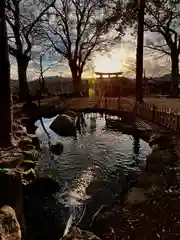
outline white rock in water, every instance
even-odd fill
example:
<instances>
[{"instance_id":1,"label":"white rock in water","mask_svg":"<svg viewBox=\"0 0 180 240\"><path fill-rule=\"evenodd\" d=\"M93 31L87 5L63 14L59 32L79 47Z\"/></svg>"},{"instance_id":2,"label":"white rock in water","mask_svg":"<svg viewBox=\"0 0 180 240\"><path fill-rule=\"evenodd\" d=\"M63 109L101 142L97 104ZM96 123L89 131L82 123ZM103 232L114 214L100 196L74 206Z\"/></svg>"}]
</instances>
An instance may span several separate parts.
<instances>
[{"instance_id":1,"label":"white rock in water","mask_svg":"<svg viewBox=\"0 0 180 240\"><path fill-rule=\"evenodd\" d=\"M131 204L135 204L145 202L147 200L147 196L146 198L145 193L143 189L134 187L128 192L127 196L126 203Z\"/></svg>"}]
</instances>

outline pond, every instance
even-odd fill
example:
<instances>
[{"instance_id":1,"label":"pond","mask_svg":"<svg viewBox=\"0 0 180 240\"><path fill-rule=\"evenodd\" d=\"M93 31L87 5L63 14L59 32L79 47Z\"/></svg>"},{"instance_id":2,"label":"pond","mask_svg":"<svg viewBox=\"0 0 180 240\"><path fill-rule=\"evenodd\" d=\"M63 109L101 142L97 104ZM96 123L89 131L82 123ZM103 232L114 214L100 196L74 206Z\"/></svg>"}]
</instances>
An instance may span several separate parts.
<instances>
[{"instance_id":1,"label":"pond","mask_svg":"<svg viewBox=\"0 0 180 240\"><path fill-rule=\"evenodd\" d=\"M44 124L51 137L51 141L55 143L59 140L61 140L64 146L64 152L59 156L51 156L48 146L48 137L41 126L40 121L35 122L38 127L36 134L42 142L43 151L42 156L37 165L37 172L41 175L50 175L57 179L63 187L62 193L63 191L67 193L71 201L68 200L68 204L73 204L78 205L85 202L89 202L89 212L93 213L102 205L111 203L129 187L129 183L133 178L135 172L140 170L138 169L145 164L146 157L149 153L151 151L149 145L141 139L135 138L130 135L124 134L116 130L109 129L106 124L106 120L104 116L96 113L84 114L87 126L83 134L77 136L77 139L66 137L60 137L49 128L49 126L56 117L49 119L43 119ZM109 116L110 118L117 119L117 117ZM57 198L63 198L60 194ZM67 205L67 198L65 202Z\"/></svg>"}]
</instances>

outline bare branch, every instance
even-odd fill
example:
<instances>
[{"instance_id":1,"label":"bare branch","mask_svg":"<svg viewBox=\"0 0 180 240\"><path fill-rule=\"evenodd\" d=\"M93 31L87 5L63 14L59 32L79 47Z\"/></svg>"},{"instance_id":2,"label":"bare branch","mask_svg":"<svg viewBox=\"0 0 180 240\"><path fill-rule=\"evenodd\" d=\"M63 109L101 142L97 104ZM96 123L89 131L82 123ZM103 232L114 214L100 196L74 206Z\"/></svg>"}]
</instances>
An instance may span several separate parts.
<instances>
[{"instance_id":1,"label":"bare branch","mask_svg":"<svg viewBox=\"0 0 180 240\"><path fill-rule=\"evenodd\" d=\"M56 42L55 44L54 42L51 37L50 37L48 33L47 32L47 36L52 45L56 51L64 57L67 58L68 57L66 52L63 52L60 48L56 46Z\"/></svg>"},{"instance_id":2,"label":"bare branch","mask_svg":"<svg viewBox=\"0 0 180 240\"><path fill-rule=\"evenodd\" d=\"M29 35L32 31L35 26L40 20L42 17L49 9L50 8L55 5L56 0L52 0L54 1L48 5L37 17L31 24L28 29L25 35L25 38L28 38Z\"/></svg>"},{"instance_id":3,"label":"bare branch","mask_svg":"<svg viewBox=\"0 0 180 240\"><path fill-rule=\"evenodd\" d=\"M148 48L152 50L156 50L155 51L161 52L167 55L170 55L170 52L167 51L162 48L154 46L150 46L146 45L143 47Z\"/></svg>"}]
</instances>

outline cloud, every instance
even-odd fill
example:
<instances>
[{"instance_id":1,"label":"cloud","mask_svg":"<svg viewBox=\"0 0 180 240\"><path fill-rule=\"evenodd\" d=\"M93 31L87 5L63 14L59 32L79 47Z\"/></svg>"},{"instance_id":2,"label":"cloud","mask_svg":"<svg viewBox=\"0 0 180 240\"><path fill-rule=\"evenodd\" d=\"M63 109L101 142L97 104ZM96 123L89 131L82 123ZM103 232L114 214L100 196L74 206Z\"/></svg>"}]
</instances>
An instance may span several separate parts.
<instances>
[{"instance_id":1,"label":"cloud","mask_svg":"<svg viewBox=\"0 0 180 240\"><path fill-rule=\"evenodd\" d=\"M99 53L94 54L93 59L96 66L99 61L101 61L101 71L106 71L107 67L109 63L112 65L114 60L114 67L112 66L112 71L123 71L125 75L135 77L135 71L131 71L133 67L135 70L136 46L136 38L131 35L132 31L133 30L129 29L124 37L119 44L115 45L112 51L105 54L103 56ZM43 59L43 69L48 69L44 74L44 76L50 76L71 75L67 60L62 59L61 56L52 49L46 53ZM170 72L170 60L166 57L158 59L156 58L160 55L151 51L144 50L144 68L148 76L160 76L169 72ZM28 81L36 79L40 76L40 66L39 61L41 53L46 50L43 45L34 45L32 53L32 60L29 64L27 74ZM11 57L11 79L18 79L17 70L17 65L15 59ZM160 42L161 38L157 35L150 34L145 33L145 42L147 42L147 39L156 39L156 42ZM92 64L87 67L85 71L84 76L92 76ZM112 61L108 60L108 55L111 60Z\"/></svg>"}]
</instances>

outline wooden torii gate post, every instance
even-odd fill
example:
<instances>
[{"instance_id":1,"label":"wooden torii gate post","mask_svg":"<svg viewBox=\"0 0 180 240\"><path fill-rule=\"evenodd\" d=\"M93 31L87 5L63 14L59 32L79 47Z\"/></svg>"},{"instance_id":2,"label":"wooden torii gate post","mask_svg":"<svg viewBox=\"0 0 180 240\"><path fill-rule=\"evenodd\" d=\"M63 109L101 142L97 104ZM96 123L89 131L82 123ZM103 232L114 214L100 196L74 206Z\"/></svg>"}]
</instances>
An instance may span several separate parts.
<instances>
[{"instance_id":1,"label":"wooden torii gate post","mask_svg":"<svg viewBox=\"0 0 180 240\"><path fill-rule=\"evenodd\" d=\"M108 72L104 73L106 72L95 72L96 75L98 80L101 81L104 79L112 80L110 79L113 77L115 77L117 80L121 75L122 77L123 72L112 72L106 73ZM108 83L110 83L109 80ZM101 94L102 96L102 91Z\"/></svg>"}]
</instances>

